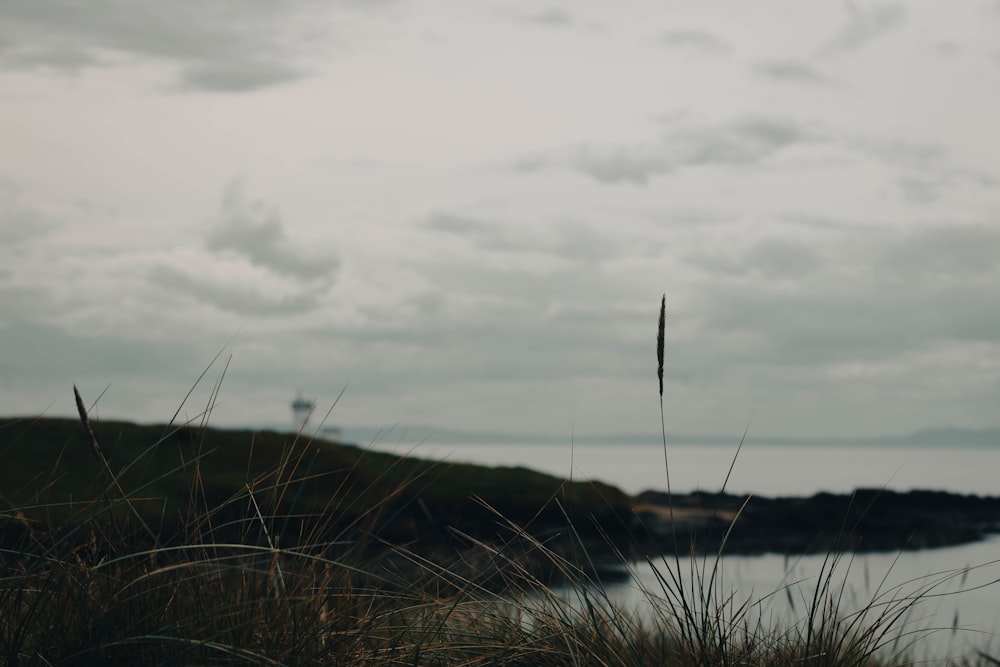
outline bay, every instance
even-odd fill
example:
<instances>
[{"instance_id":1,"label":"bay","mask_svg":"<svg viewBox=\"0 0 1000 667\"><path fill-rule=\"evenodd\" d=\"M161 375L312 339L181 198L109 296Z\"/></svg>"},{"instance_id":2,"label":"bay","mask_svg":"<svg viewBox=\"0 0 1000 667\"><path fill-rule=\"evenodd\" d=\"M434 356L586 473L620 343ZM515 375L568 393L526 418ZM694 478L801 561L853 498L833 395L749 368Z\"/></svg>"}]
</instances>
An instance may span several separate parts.
<instances>
[{"instance_id":1,"label":"bay","mask_svg":"<svg viewBox=\"0 0 1000 667\"><path fill-rule=\"evenodd\" d=\"M811 495L820 491L843 493L862 487L901 490L926 489L983 495L1000 495L1000 447L925 446L911 447L873 444L831 445L745 444L733 464L737 442L731 446L668 442L667 451L672 491L720 490L730 465L734 464L727 491L770 496ZM472 444L442 444L426 442L417 445L402 443L377 443L375 449L444 461L477 463L485 465L524 466L565 478L605 481L631 494L650 489L666 490L666 473L662 444L528 444L518 443Z\"/></svg>"},{"instance_id":2,"label":"bay","mask_svg":"<svg viewBox=\"0 0 1000 667\"><path fill-rule=\"evenodd\" d=\"M722 557L713 589L714 600L727 600L732 610L746 603L752 628L758 619L764 627L803 628L815 589L831 572L831 597L839 603L838 616L847 619L863 613L861 627L871 627L879 619L901 614L883 639L883 654L904 650L910 658L938 662L971 655L980 650L997 656L1000 633L1000 535L980 542L950 547L906 552L842 554L832 561L825 554L787 557L779 554ZM630 566L631 580L602 585L605 592L615 604L643 619L654 620L663 613L666 595L660 582L678 567L673 559L656 558ZM680 560L681 579L689 592L693 572L707 582L717 561L712 556ZM562 593L572 601L575 593L568 589Z\"/></svg>"}]
</instances>

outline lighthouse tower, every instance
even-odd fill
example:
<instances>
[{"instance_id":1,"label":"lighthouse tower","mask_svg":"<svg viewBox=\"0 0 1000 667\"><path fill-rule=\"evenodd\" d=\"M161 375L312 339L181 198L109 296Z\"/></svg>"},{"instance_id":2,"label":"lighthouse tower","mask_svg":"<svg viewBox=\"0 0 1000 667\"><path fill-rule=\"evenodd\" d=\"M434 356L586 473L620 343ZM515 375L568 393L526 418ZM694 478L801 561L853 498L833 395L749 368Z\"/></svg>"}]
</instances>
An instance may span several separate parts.
<instances>
[{"instance_id":1,"label":"lighthouse tower","mask_svg":"<svg viewBox=\"0 0 1000 667\"><path fill-rule=\"evenodd\" d=\"M291 404L293 419L293 426L295 434L304 431L304 430L316 406L315 402L305 399L300 392Z\"/></svg>"}]
</instances>

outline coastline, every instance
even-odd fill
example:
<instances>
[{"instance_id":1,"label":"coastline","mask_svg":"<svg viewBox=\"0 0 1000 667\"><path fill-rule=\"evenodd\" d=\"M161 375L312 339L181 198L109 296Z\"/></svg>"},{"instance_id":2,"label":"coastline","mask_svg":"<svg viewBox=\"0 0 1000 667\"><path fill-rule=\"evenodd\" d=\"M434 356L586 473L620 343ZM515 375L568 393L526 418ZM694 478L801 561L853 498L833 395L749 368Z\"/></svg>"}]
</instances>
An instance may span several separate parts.
<instances>
[{"instance_id":1,"label":"coastline","mask_svg":"<svg viewBox=\"0 0 1000 667\"><path fill-rule=\"evenodd\" d=\"M837 551L869 552L926 549L976 542L1000 531L1000 497L983 496L924 490L899 491L862 488L848 494L819 493L806 497L769 497L699 492L669 495L661 491L645 491L634 496L638 542L644 547L670 553L674 548L674 532L680 551L715 552L724 544L725 553L746 554L772 553L803 554ZM671 501L675 525L671 528L670 509Z\"/></svg>"}]
</instances>

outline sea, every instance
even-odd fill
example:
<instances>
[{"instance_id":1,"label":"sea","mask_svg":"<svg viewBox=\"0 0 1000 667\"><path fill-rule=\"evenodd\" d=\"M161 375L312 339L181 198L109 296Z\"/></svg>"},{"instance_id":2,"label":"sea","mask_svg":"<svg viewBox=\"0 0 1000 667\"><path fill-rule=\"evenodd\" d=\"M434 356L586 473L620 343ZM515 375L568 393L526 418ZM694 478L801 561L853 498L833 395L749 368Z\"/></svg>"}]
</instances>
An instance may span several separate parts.
<instances>
[{"instance_id":1,"label":"sea","mask_svg":"<svg viewBox=\"0 0 1000 667\"><path fill-rule=\"evenodd\" d=\"M1000 447L979 445L817 444L746 442L737 453L738 437L731 445L676 442L660 442L617 444L613 442L561 443L434 443L376 442L370 448L447 462L468 462L494 466L522 466L573 480L600 480L633 494L646 490L666 490L668 474L673 493L726 490L731 493L770 496L803 496L820 492L847 493L858 488L884 488L902 491L921 489L980 495L1000 495ZM998 535L976 543L928 550L865 554L845 554L833 564L831 580L844 618L863 612L873 621L880 612L899 614L894 631L885 636L885 652L906 648L909 655L934 663L982 651L1000 659L1000 539ZM816 586L827 579L832 563L824 555L795 557L769 554L753 556L732 555L681 563L684 578L708 575L717 567L714 596L738 604L747 603L748 618L789 627L804 620ZM601 593L632 613L654 619L664 596L660 582L674 561L655 560L629 565L630 577L603 584Z\"/></svg>"}]
</instances>

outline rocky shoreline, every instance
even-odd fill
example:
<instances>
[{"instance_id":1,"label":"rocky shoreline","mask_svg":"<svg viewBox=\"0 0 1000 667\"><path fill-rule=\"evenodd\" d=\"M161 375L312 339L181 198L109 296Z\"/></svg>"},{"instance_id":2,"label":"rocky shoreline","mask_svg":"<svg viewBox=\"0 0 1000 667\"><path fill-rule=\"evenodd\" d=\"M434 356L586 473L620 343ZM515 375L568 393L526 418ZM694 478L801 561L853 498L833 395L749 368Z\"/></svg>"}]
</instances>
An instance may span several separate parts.
<instances>
[{"instance_id":1,"label":"rocky shoreline","mask_svg":"<svg viewBox=\"0 0 1000 667\"><path fill-rule=\"evenodd\" d=\"M725 538L724 553L748 554L767 553L803 554L842 551L866 552L927 549L974 542L1000 531L1000 498L924 490L902 492L879 489L859 489L850 494L818 493L809 497L770 497L698 492L669 496L665 492L647 491L635 496L636 538L638 547L663 552L717 552Z\"/></svg>"}]
</instances>

